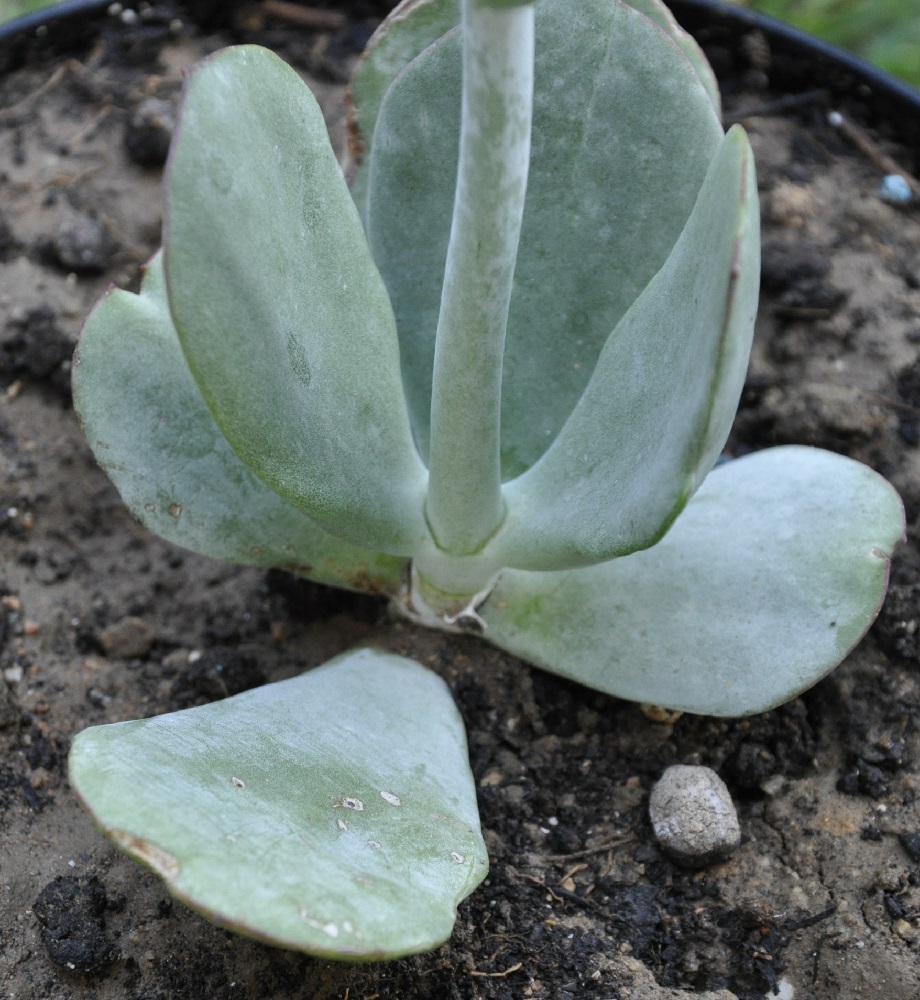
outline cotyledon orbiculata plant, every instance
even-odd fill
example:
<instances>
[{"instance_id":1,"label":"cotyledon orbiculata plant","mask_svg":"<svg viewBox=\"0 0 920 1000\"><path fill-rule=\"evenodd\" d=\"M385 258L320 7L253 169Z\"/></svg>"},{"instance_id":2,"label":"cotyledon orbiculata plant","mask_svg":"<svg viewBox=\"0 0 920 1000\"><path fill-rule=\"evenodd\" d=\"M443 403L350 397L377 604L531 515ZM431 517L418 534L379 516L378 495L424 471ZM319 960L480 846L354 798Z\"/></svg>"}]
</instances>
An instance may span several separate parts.
<instances>
[{"instance_id":1,"label":"cotyledon orbiculata plant","mask_svg":"<svg viewBox=\"0 0 920 1000\"><path fill-rule=\"evenodd\" d=\"M750 351L759 284L759 225L754 163L744 131L721 129L717 86L701 52L657 0L462 0L407 0L380 28L354 77L354 183L347 187L316 102L296 73L271 53L249 45L219 52L189 73L166 176L164 250L150 263L139 294L111 291L87 319L74 364L74 400L95 454L138 519L167 540L216 558L285 569L327 584L385 594L410 618L453 631L470 630L531 662L612 695L694 712L733 715L764 711L804 690L840 661L873 621L886 588L889 554L904 530L902 508L893 489L870 469L837 455L805 447L774 448L716 467L738 403ZM442 681L410 660L362 648L304 676L184 713L87 730L73 742L71 781L103 830L166 878L175 894L222 923L283 945L333 957L378 958L430 948L449 936L457 904L487 873L462 726Z\"/></svg>"}]
</instances>

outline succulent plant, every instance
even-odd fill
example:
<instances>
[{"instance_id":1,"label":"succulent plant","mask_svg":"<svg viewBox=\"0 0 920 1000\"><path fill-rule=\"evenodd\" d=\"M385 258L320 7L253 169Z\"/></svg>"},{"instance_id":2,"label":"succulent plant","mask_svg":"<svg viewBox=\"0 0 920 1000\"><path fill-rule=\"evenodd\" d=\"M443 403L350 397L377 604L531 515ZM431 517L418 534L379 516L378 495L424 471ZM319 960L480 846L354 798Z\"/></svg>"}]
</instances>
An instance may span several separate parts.
<instances>
[{"instance_id":1,"label":"succulent plant","mask_svg":"<svg viewBox=\"0 0 920 1000\"><path fill-rule=\"evenodd\" d=\"M296 73L270 52L246 45L216 53L189 74L166 176L164 250L149 264L140 294L111 291L87 319L74 365L75 400L93 450L138 519L167 540L216 558L285 569L323 583L388 595L401 613L436 628L473 632L537 665L613 695L687 711L731 715L763 711L801 692L837 664L871 624L885 592L889 555L903 531L903 509L892 488L866 466L804 446L771 449L716 466L735 415L750 353L759 284L759 227L754 161L743 129L722 130L714 78L700 51L657 1L407 0L381 26L353 79L352 189L331 150L320 108ZM180 896L224 923L279 943L337 957L381 957L434 946L449 934L454 906L487 871L461 729L440 681L391 654L362 649L302 678L178 715L88 730L74 741L72 781L100 824L125 848L160 872Z\"/></svg>"}]
</instances>

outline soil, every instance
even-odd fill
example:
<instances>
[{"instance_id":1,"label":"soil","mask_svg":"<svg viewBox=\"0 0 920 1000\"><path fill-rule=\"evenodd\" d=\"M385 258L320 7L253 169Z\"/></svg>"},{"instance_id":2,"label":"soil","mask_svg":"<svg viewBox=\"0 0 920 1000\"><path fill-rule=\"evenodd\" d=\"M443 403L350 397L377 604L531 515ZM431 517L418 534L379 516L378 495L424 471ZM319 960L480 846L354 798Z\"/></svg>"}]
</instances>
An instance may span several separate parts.
<instances>
[{"instance_id":1,"label":"soil","mask_svg":"<svg viewBox=\"0 0 920 1000\"><path fill-rule=\"evenodd\" d=\"M132 520L81 437L69 398L68 367L81 319L108 283L131 286L160 239L159 164L183 66L230 41L258 41L279 49L314 85L338 143L342 143L343 79L380 10L352 7L341 30L306 32L248 13L230 24L227 6L211 4L224 24L162 2L133 15L103 17L90 32L68 27L66 46L38 39L5 58L22 64L0 80L0 628L0 995L11 998L384 1000L388 998L646 998L920 999L920 548L920 214L879 201L880 168L827 123L827 93L799 98L791 116L773 114L780 95L769 89L770 53L755 35L735 54L717 51L729 119L744 116L756 150L764 218L764 291L754 355L729 453L801 441L853 455L891 478L904 497L910 530L893 563L891 592L876 626L845 663L810 692L776 711L740 721L686 716L654 723L638 708L539 672L474 638L444 637L390 618L383 604L284 576L211 562L153 538ZM66 753L72 736L85 726L185 708L296 674L365 639L414 657L447 678L466 721L492 869L488 881L462 906L452 941L431 954L384 964L348 966L273 949L216 928L169 897L162 884L98 835L66 785ZM672 864L657 847L646 812L650 787L672 763L707 763L725 779L739 811L743 843L728 861L691 873ZM915 169L893 123L882 130L881 149ZM858 100L837 109L859 119Z\"/></svg>"}]
</instances>

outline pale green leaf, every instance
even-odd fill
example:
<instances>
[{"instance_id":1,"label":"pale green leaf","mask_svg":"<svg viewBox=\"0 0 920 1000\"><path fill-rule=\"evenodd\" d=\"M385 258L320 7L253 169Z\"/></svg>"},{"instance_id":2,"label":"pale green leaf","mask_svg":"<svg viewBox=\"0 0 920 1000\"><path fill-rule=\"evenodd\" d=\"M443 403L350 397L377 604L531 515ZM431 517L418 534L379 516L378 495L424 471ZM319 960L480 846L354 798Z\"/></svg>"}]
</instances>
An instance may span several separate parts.
<instances>
[{"instance_id":1,"label":"pale green leaf","mask_svg":"<svg viewBox=\"0 0 920 1000\"><path fill-rule=\"evenodd\" d=\"M160 255L150 263L139 295L113 290L97 305L83 328L73 371L74 402L88 440L102 468L109 474L129 508L145 526L169 541L212 557L240 563L279 567L325 583L362 590L394 592L403 580L403 560L362 550L329 535L257 479L237 457L215 423L185 363L168 310Z\"/></svg>"},{"instance_id":2,"label":"pale green leaf","mask_svg":"<svg viewBox=\"0 0 920 1000\"><path fill-rule=\"evenodd\" d=\"M717 79L703 51L690 34L681 28L668 7L659 0L628 0L628 5L651 19L668 34L691 64L705 89L717 115L721 116L721 98Z\"/></svg>"},{"instance_id":3,"label":"pale green leaf","mask_svg":"<svg viewBox=\"0 0 920 1000\"><path fill-rule=\"evenodd\" d=\"M637 299L608 340L582 398L551 447L529 471L504 487L508 515L502 533L488 551L502 564L530 570L568 568L627 554L657 541L715 463L731 428L746 373L757 307L760 265L759 212L752 154L745 133L737 127L727 135L713 161L689 221L665 265Z\"/></svg>"},{"instance_id":4,"label":"pale green leaf","mask_svg":"<svg viewBox=\"0 0 920 1000\"><path fill-rule=\"evenodd\" d=\"M489 641L551 671L619 697L704 714L732 716L766 711L805 690L838 664L872 624L886 591L890 553L904 531L903 509L893 487L867 467L832 453L803 447L783 447L758 453L714 469L663 540L650 549L588 568L552 573L505 571L487 602L480 608Z\"/></svg>"},{"instance_id":5,"label":"pale green leaf","mask_svg":"<svg viewBox=\"0 0 920 1000\"><path fill-rule=\"evenodd\" d=\"M370 40L352 74L350 90L351 103L349 125L351 167L356 170L350 189L363 218L365 211L367 176L366 164L381 103L388 88L403 69L427 47L461 22L461 0L402 0L381 23Z\"/></svg>"},{"instance_id":6,"label":"pale green leaf","mask_svg":"<svg viewBox=\"0 0 920 1000\"><path fill-rule=\"evenodd\" d=\"M165 259L170 307L188 364L220 428L242 460L267 484L330 531L358 545L398 555L408 555L427 534L422 509L427 474L413 444L400 377L398 341L388 297L369 253L363 230L329 142L322 114L310 91L294 71L268 50L246 46L222 51L196 67L187 80L178 131L172 147L167 185Z\"/></svg>"},{"instance_id":7,"label":"pale green leaf","mask_svg":"<svg viewBox=\"0 0 920 1000\"><path fill-rule=\"evenodd\" d=\"M351 88L352 136L358 147L351 151L358 164L363 164L372 145L376 121L385 92L403 69L427 47L461 22L461 0L403 0L383 21L371 39L353 73ZM709 95L717 114L721 111L717 80L702 51L690 35L680 27L667 7L658 0L632 0L628 5L650 18L672 38L691 63ZM367 172L362 169L357 173L352 190L363 214ZM537 8L547 1L559 4L560 0L538 0Z\"/></svg>"},{"instance_id":8,"label":"pale green leaf","mask_svg":"<svg viewBox=\"0 0 920 1000\"><path fill-rule=\"evenodd\" d=\"M224 701L152 719L92 728L75 737L70 756L70 781L100 827L125 850L163 876L175 896L222 925L275 944L333 958L378 959L432 949L450 936L458 903L482 881L488 869L462 723L445 683L413 661L371 648L350 652L300 677L255 689Z\"/></svg>"},{"instance_id":9,"label":"pale green leaf","mask_svg":"<svg viewBox=\"0 0 920 1000\"><path fill-rule=\"evenodd\" d=\"M526 470L552 442L584 390L605 341L628 308L665 261L686 222L723 133L706 92L689 63L676 52L673 42L644 16L611 0L586 0L578 5L546 3L537 5L535 94L531 169L507 333L502 392L502 460L505 479ZM399 329L406 394L419 447L427 455L430 383L441 286L453 204L459 131L460 39L455 31L421 53L387 90L376 124L369 168L367 226L374 255L390 291Z\"/></svg>"}]
</instances>

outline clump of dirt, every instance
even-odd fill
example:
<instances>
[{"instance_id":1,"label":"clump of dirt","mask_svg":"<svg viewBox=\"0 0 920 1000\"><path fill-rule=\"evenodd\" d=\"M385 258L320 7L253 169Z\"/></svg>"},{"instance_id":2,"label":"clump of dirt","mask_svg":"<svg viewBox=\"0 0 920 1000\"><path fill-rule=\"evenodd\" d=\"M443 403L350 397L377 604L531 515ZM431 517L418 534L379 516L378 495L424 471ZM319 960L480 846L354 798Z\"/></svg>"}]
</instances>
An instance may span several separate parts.
<instances>
[{"instance_id":1,"label":"clump of dirt","mask_svg":"<svg viewBox=\"0 0 920 1000\"><path fill-rule=\"evenodd\" d=\"M105 888L96 876L82 879L74 876L60 876L44 887L33 905L33 911L42 927L41 936L51 960L68 971L87 976L106 968L116 960L117 950L106 935L104 917L108 904Z\"/></svg>"},{"instance_id":2,"label":"clump of dirt","mask_svg":"<svg viewBox=\"0 0 920 1000\"><path fill-rule=\"evenodd\" d=\"M68 362L83 316L109 283L136 288L138 269L159 245L161 140L177 98L180 69L224 44L245 40L272 44L309 77L342 148L343 80L379 9L355 7L335 30L299 31L231 5L161 3L32 43L4 60L22 64L0 80L0 729L0 991L11 998L142 1000L212 997L454 1000L587 997L661 1000L689 993L715 1000L783 995L828 1000L920 997L920 890L918 609L920 216L878 200L879 169L828 123L821 93L797 100L791 116L780 117L762 46L748 45L758 64L722 54L727 117L743 116L756 151L764 219L764 292L751 368L729 452L735 455L783 442L809 443L847 453L889 476L905 499L910 529L892 567L892 592L876 627L840 669L790 705L745 721L683 716L652 723L639 708L541 673L475 639L435 635L387 618L384 604L269 573L214 563L153 538L132 520L85 445L68 398ZM464 715L492 869L484 886L462 906L452 941L431 955L355 968L274 950L223 931L169 899L160 881L121 855L96 832L67 787L65 765L70 738L82 728L196 705L301 672L366 639L416 659L445 676ZM660 852L647 817L648 792L665 767L704 763L722 775L739 810L743 844L729 860L698 872L685 872ZM882 149L912 168L889 123ZM859 119L860 106L837 108Z\"/></svg>"}]
</instances>

